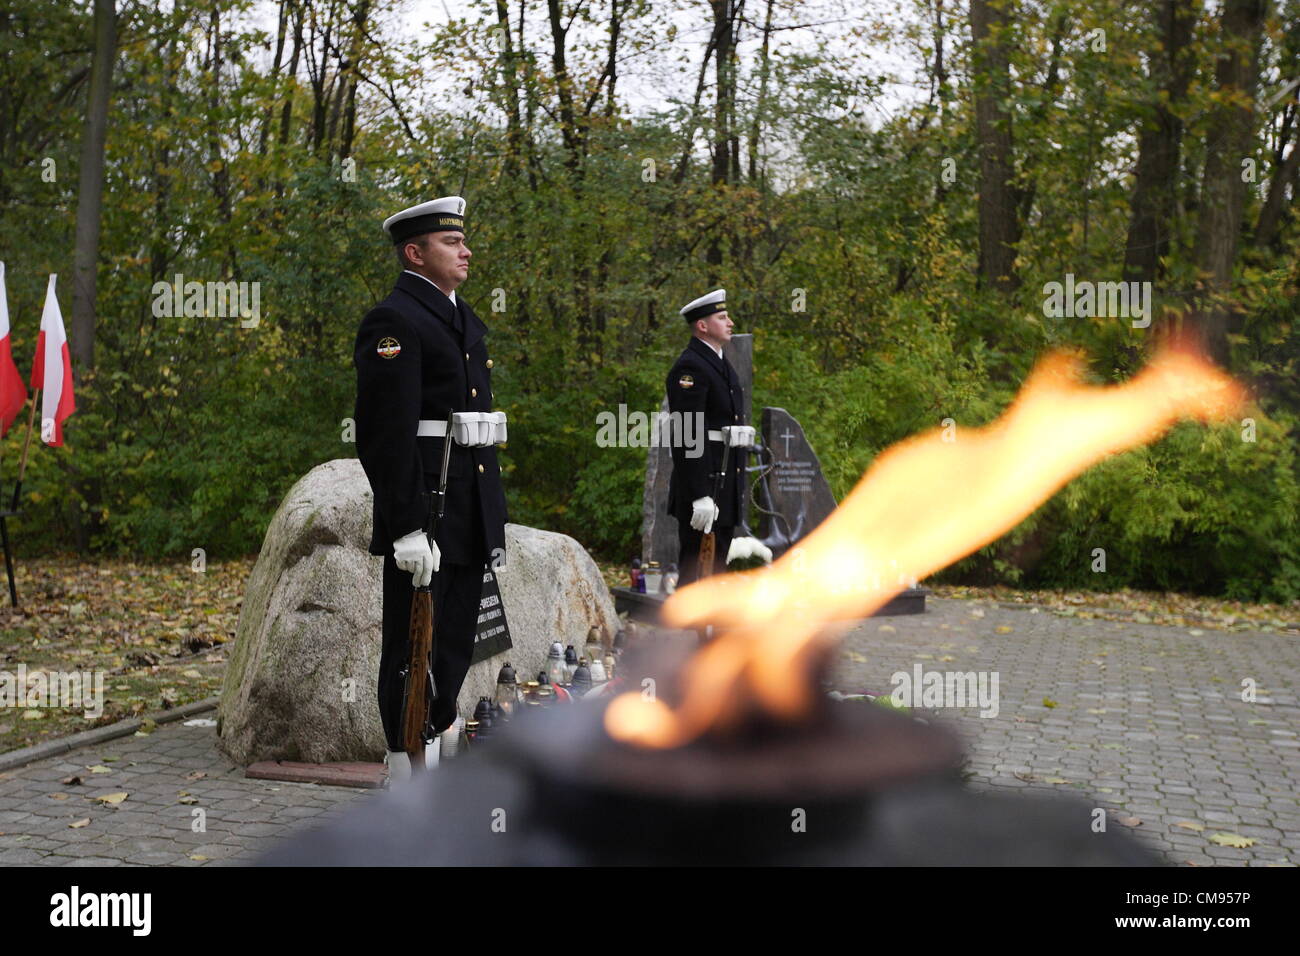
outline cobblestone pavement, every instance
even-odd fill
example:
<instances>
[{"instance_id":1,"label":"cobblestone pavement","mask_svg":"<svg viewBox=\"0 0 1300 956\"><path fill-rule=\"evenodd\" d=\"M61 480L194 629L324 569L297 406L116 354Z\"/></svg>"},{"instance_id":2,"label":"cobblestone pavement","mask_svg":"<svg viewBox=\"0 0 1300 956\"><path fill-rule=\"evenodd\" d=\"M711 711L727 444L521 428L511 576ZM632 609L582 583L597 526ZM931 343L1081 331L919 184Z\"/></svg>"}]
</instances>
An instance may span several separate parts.
<instances>
[{"instance_id":1,"label":"cobblestone pavement","mask_svg":"<svg viewBox=\"0 0 1300 956\"><path fill-rule=\"evenodd\" d=\"M981 719L978 707L935 711L931 716L954 727L968 742L972 787L1075 792L1110 812L1109 826L1133 824L1136 837L1173 864L1258 865L1300 863L1300 715L1295 688L1300 665L1300 636L1277 633L1207 631L1070 617L982 602L931 599L926 615L872 619L846 635L834 681L839 690L889 694L895 671L981 671L998 673L998 715ZM323 822L372 791L246 779L216 748L213 726L159 725L151 734L110 741L0 774L0 865L199 865L245 863L296 827ZM1246 849L1215 844L1215 833L1235 834L1256 841ZM1241 702L1244 679L1256 682L1256 702ZM124 791L128 798L113 806L95 798ZM194 810L204 811L206 832L193 832ZM80 786L60 783L72 773L83 778Z\"/></svg>"},{"instance_id":2,"label":"cobblestone pavement","mask_svg":"<svg viewBox=\"0 0 1300 956\"><path fill-rule=\"evenodd\" d=\"M846 635L834 683L840 691L890 694L895 671L997 671L999 708L995 717L979 717L979 707L935 710L930 716L952 727L967 741L971 787L1073 791L1108 811L1108 826L1134 824L1133 835L1175 865L1293 865L1300 862L1300 708L1295 691L1300 670L1300 635L1275 632L1225 632L1059 616L1050 610L1012 609L990 601L929 600L926 615L872 619ZM1256 841L1248 849L1217 845L1214 834L1234 834ZM1256 701L1242 702L1243 680L1254 681Z\"/></svg>"},{"instance_id":3,"label":"cobblestone pavement","mask_svg":"<svg viewBox=\"0 0 1300 956\"><path fill-rule=\"evenodd\" d=\"M323 822L363 795L374 791L249 779L215 748L215 727L161 724L149 735L123 738L33 763L0 775L0 865L194 865L247 864L269 846L271 840L305 824ZM108 804L95 798L121 792L129 794L120 804ZM70 786L59 781L76 773L84 783ZM195 832L196 810L201 810L205 832ZM71 824L89 818L87 826L73 828ZM109 773L92 773L94 766L106 767Z\"/></svg>"}]
</instances>

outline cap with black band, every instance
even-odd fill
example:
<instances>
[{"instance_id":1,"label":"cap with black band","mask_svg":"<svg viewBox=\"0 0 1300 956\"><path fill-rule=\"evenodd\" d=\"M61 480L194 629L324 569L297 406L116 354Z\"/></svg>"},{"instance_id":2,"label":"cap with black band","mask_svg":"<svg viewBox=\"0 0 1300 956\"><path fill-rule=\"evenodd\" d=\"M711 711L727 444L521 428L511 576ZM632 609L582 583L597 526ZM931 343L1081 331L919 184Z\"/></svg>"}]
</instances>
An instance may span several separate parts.
<instances>
[{"instance_id":1,"label":"cap with black band","mask_svg":"<svg viewBox=\"0 0 1300 956\"><path fill-rule=\"evenodd\" d=\"M382 225L395 245L428 233L440 231L465 231L465 200L458 196L447 196L404 209L385 220Z\"/></svg>"},{"instance_id":2,"label":"cap with black band","mask_svg":"<svg viewBox=\"0 0 1300 956\"><path fill-rule=\"evenodd\" d=\"M718 289L690 302L679 311L688 323L693 323L697 320L707 318L711 315L726 310L725 289Z\"/></svg>"}]
</instances>

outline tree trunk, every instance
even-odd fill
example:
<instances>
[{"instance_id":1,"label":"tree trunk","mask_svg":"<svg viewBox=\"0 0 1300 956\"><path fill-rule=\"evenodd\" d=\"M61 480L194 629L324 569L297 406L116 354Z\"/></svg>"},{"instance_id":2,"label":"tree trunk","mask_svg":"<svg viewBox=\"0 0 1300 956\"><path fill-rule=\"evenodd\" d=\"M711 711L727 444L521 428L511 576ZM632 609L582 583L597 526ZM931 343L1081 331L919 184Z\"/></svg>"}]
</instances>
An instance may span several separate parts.
<instances>
[{"instance_id":1,"label":"tree trunk","mask_svg":"<svg viewBox=\"0 0 1300 956\"><path fill-rule=\"evenodd\" d=\"M212 170L212 186L222 224L226 232L226 275L233 277L237 272L236 249L230 229L232 218L229 171L222 154L220 135L221 82L222 54L220 16L219 7L213 6L210 15L210 29L211 33L209 63L210 85L207 100L207 129L209 165Z\"/></svg>"},{"instance_id":2,"label":"tree trunk","mask_svg":"<svg viewBox=\"0 0 1300 956\"><path fill-rule=\"evenodd\" d=\"M1217 361L1226 362L1228 355L1227 339L1231 310L1221 299L1230 289L1248 184L1242 181L1242 160L1253 152L1252 138L1255 119L1254 96L1258 73L1261 30L1267 7L1267 0L1226 0L1220 20L1224 48L1216 70L1216 103L1207 128L1206 160L1202 184L1196 244L1196 260L1203 284L1202 295L1195 317L1206 348Z\"/></svg>"},{"instance_id":3,"label":"tree trunk","mask_svg":"<svg viewBox=\"0 0 1300 956\"><path fill-rule=\"evenodd\" d=\"M552 66L557 89L562 140L565 148L565 165L571 172L578 173L581 167L580 158L582 135L579 129L573 99L572 83L567 66L567 27L561 25L562 13L558 0L548 0L548 9L552 38Z\"/></svg>"},{"instance_id":4,"label":"tree trunk","mask_svg":"<svg viewBox=\"0 0 1300 956\"><path fill-rule=\"evenodd\" d=\"M762 124L766 113L768 88L770 73L770 42L772 27L774 0L767 0L760 52L759 79L759 88L748 141L748 169L747 176L750 182L754 183L758 176L758 166L761 147Z\"/></svg>"},{"instance_id":5,"label":"tree trunk","mask_svg":"<svg viewBox=\"0 0 1300 956\"><path fill-rule=\"evenodd\" d=\"M735 77L733 64L735 8L733 0L710 0L714 18L715 83L716 87L712 173L711 181L714 187L723 187L732 181L733 158L731 124L735 91ZM710 240L706 253L706 260L712 267L720 266L723 260L721 238L716 233ZM717 281L716 270L710 277L710 281Z\"/></svg>"},{"instance_id":6,"label":"tree trunk","mask_svg":"<svg viewBox=\"0 0 1300 956\"><path fill-rule=\"evenodd\" d=\"M1124 278L1130 281L1155 281L1163 273L1158 261L1168 255L1175 212L1177 174L1179 170L1183 123L1177 114L1187 95L1194 68L1189 46L1199 7L1199 0L1160 0L1156 13L1161 48L1151 53L1151 76L1156 84L1157 94L1150 118L1144 124L1139 135L1139 150L1134 187L1130 203L1130 219L1125 253Z\"/></svg>"},{"instance_id":7,"label":"tree trunk","mask_svg":"<svg viewBox=\"0 0 1300 956\"><path fill-rule=\"evenodd\" d=\"M279 144L282 148L287 144L291 127L293 100L299 61L303 45L303 14L297 0L290 0L291 13L294 21L293 36L293 44L286 76L288 87L286 91L280 119Z\"/></svg>"},{"instance_id":8,"label":"tree trunk","mask_svg":"<svg viewBox=\"0 0 1300 956\"><path fill-rule=\"evenodd\" d=\"M1008 21L1005 10L991 6L990 0L970 0L970 18L973 46L973 75L977 140L980 159L980 187L978 203L979 235L978 280L1004 292L1014 291L1020 282L1015 268L1016 250L1021 234L1013 176L1011 117L1001 105L1010 94L1010 71L1004 31Z\"/></svg>"},{"instance_id":9,"label":"tree trunk","mask_svg":"<svg viewBox=\"0 0 1300 956\"><path fill-rule=\"evenodd\" d=\"M1282 154L1291 125L1285 122L1275 157L1275 171L1271 181L1268 196L1260 212L1255 229L1254 242L1258 247L1270 246L1276 238L1284 210L1286 194L1290 186L1292 202L1296 199L1295 184L1300 173L1300 126L1292 141L1290 151L1283 161ZM1300 109L1293 115L1300 118Z\"/></svg>"},{"instance_id":10,"label":"tree trunk","mask_svg":"<svg viewBox=\"0 0 1300 956\"><path fill-rule=\"evenodd\" d=\"M95 0L93 21L94 49L91 76L83 131L75 232L72 329L70 351L79 375L94 367L97 269L104 177L104 152L111 81L116 49L116 16L114 0Z\"/></svg>"},{"instance_id":11,"label":"tree trunk","mask_svg":"<svg viewBox=\"0 0 1300 956\"><path fill-rule=\"evenodd\" d=\"M501 46L499 62L502 89L504 94L507 127L506 134L506 153L504 161L505 174L512 180L517 179L522 166L523 144L518 72L510 24L507 0L496 0L497 20Z\"/></svg>"},{"instance_id":12,"label":"tree trunk","mask_svg":"<svg viewBox=\"0 0 1300 956\"><path fill-rule=\"evenodd\" d=\"M277 34L274 54L269 76L273 88L275 83L278 79L285 42L288 19L288 6L289 0L280 0ZM265 155L274 113L273 100L268 99L268 104L265 111L263 123L259 135L259 142L258 151L259 155Z\"/></svg>"},{"instance_id":13,"label":"tree trunk","mask_svg":"<svg viewBox=\"0 0 1300 956\"><path fill-rule=\"evenodd\" d=\"M605 113L606 117L613 117L616 105L617 63L617 52L622 24L622 19L626 8L620 9L618 0L610 0L610 39L608 49L608 58L606 72L608 83Z\"/></svg>"}]
</instances>

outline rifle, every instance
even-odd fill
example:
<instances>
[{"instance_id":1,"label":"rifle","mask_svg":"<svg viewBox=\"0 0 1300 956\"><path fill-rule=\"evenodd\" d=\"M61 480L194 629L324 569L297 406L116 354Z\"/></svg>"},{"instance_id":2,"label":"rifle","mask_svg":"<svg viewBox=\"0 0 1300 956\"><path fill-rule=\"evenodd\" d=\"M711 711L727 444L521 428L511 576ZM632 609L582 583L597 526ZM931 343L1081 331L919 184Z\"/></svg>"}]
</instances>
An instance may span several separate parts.
<instances>
[{"instance_id":1,"label":"rifle","mask_svg":"<svg viewBox=\"0 0 1300 956\"><path fill-rule=\"evenodd\" d=\"M402 714L402 746L409 756L412 769L424 769L424 747L433 741L431 719L433 705L438 695L432 672L432 662L435 651L432 588L432 577L428 585L414 588L411 607L409 629L410 659L401 672L404 682ZM438 523L444 514L450 454L453 438L451 414L449 412L437 490L430 495L430 511L426 527L427 539L433 543Z\"/></svg>"},{"instance_id":2,"label":"rifle","mask_svg":"<svg viewBox=\"0 0 1300 956\"><path fill-rule=\"evenodd\" d=\"M715 533L711 530L703 535L699 552L699 578L710 576L714 573L716 542ZM724 480L729 466L729 459L730 445L726 442L724 434L723 454L720 471L714 475L713 500L716 506L720 509L720 497Z\"/></svg>"}]
</instances>

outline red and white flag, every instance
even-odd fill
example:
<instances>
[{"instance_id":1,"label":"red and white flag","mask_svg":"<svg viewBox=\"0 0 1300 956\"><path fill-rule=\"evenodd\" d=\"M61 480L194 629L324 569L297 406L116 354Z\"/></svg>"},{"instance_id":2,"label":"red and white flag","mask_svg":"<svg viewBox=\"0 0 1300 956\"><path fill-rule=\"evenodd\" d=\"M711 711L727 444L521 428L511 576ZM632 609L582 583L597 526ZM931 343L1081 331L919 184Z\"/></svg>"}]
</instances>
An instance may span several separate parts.
<instances>
[{"instance_id":1,"label":"red and white flag","mask_svg":"<svg viewBox=\"0 0 1300 956\"><path fill-rule=\"evenodd\" d=\"M49 446L62 446L62 423L75 409L70 356L64 324L55 293L56 274L50 274L30 384L34 389L43 389L41 415L41 438Z\"/></svg>"},{"instance_id":2,"label":"red and white flag","mask_svg":"<svg viewBox=\"0 0 1300 956\"><path fill-rule=\"evenodd\" d=\"M10 327L4 276L4 263L0 261L0 436L7 433L26 401L27 393L13 359L10 332Z\"/></svg>"}]
</instances>

